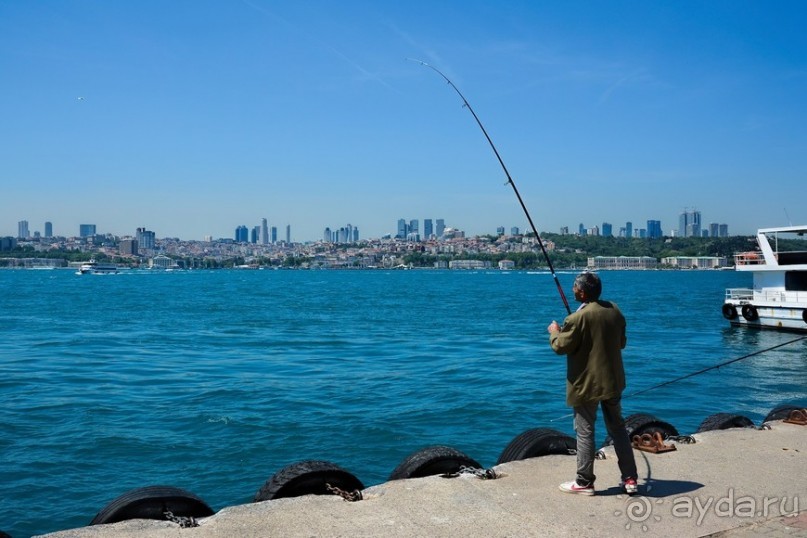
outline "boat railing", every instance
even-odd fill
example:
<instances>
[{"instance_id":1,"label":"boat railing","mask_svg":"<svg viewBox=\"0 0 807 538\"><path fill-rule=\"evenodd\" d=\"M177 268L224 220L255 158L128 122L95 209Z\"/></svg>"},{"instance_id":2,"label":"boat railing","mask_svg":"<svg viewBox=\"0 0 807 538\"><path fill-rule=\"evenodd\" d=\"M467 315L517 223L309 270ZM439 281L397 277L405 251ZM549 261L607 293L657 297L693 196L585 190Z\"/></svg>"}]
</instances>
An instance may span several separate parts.
<instances>
[{"instance_id":1,"label":"boat railing","mask_svg":"<svg viewBox=\"0 0 807 538\"><path fill-rule=\"evenodd\" d=\"M731 288L726 290L726 299L731 300L746 300L751 301L754 297L754 290L747 288Z\"/></svg>"},{"instance_id":2,"label":"boat railing","mask_svg":"<svg viewBox=\"0 0 807 538\"><path fill-rule=\"evenodd\" d=\"M763 302L780 303L794 303L807 304L807 291L762 290L757 290L746 288L734 288L726 290L726 300Z\"/></svg>"},{"instance_id":3,"label":"boat railing","mask_svg":"<svg viewBox=\"0 0 807 538\"><path fill-rule=\"evenodd\" d=\"M765 263L764 257L758 252L742 252L734 255L735 261L735 266L755 265L759 265Z\"/></svg>"}]
</instances>

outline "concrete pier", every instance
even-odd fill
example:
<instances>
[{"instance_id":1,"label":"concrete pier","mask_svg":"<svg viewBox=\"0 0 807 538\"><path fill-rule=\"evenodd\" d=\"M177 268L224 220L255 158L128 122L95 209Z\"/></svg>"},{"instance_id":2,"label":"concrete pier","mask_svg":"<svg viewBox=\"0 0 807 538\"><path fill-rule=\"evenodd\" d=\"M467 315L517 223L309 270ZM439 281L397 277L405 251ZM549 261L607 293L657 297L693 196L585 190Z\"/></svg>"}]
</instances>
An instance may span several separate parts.
<instances>
[{"instance_id":1,"label":"concrete pier","mask_svg":"<svg viewBox=\"0 0 807 538\"><path fill-rule=\"evenodd\" d=\"M640 494L629 498L618 489L619 472L612 448L605 449L607 459L595 461L597 495L590 497L566 494L558 490L558 484L575 477L575 458L570 456L548 456L503 464L494 468L501 478L486 481L468 473L455 478L431 477L390 482L365 489L363 501L347 502L337 496L306 496L224 508L211 517L201 519L197 528L181 528L172 522L139 520L62 531L45 535L49 538L96 538L369 537L427 537L626 536L802 536L807 537L807 427L777 421L769 423L770 429L735 429L695 434L696 444L678 444L675 451L659 454L635 451L640 477Z\"/></svg>"}]
</instances>

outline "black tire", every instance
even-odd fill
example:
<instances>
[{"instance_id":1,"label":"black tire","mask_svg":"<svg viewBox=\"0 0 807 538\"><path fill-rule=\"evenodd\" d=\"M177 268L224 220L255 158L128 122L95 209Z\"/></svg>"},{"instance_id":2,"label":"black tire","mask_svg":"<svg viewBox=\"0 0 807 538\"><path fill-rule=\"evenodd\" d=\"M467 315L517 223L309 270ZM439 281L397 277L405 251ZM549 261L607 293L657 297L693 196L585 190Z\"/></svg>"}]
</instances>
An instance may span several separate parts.
<instances>
[{"instance_id":1,"label":"black tire","mask_svg":"<svg viewBox=\"0 0 807 538\"><path fill-rule=\"evenodd\" d=\"M394 469L389 477L390 481L394 480L423 477L436 475L456 473L463 467L479 469L483 467L475 460L460 451L448 446L430 446L419 450L409 455Z\"/></svg>"},{"instance_id":2,"label":"black tire","mask_svg":"<svg viewBox=\"0 0 807 538\"><path fill-rule=\"evenodd\" d=\"M726 303L722 308L722 313L724 317L728 320L733 320L738 317L738 313L736 308L734 305Z\"/></svg>"},{"instance_id":3,"label":"black tire","mask_svg":"<svg viewBox=\"0 0 807 538\"><path fill-rule=\"evenodd\" d=\"M758 320L759 317L758 312L755 306L748 304L742 306L741 312L743 317L750 322Z\"/></svg>"},{"instance_id":4,"label":"black tire","mask_svg":"<svg viewBox=\"0 0 807 538\"><path fill-rule=\"evenodd\" d=\"M199 518L211 516L214 512L202 499L187 491L179 488L168 486L149 486L128 491L112 501L95 516L90 525L108 524L131 519L142 519L165 520L165 512L170 511L174 516Z\"/></svg>"},{"instance_id":5,"label":"black tire","mask_svg":"<svg viewBox=\"0 0 807 538\"><path fill-rule=\"evenodd\" d=\"M306 460L285 467L273 475L260 489L254 497L254 502L258 502L282 498L295 497L312 494L317 495L334 495L328 489L327 484L346 492L365 489L363 483L348 471L331 462L316 460Z\"/></svg>"},{"instance_id":6,"label":"black tire","mask_svg":"<svg viewBox=\"0 0 807 538\"><path fill-rule=\"evenodd\" d=\"M570 455L576 453L576 439L557 430L546 428L536 428L525 431L513 439L502 452L498 459L497 464L554 454Z\"/></svg>"},{"instance_id":7,"label":"black tire","mask_svg":"<svg viewBox=\"0 0 807 538\"><path fill-rule=\"evenodd\" d=\"M715 430L723 430L733 428L738 428L755 427L754 423L747 417L740 415L728 413L717 413L706 418L700 425L696 433Z\"/></svg>"},{"instance_id":8,"label":"black tire","mask_svg":"<svg viewBox=\"0 0 807 538\"><path fill-rule=\"evenodd\" d=\"M799 410L807 408L807 405L801 405L789 403L789 404L780 405L771 410L766 417L762 423L777 420L783 420L789 417L790 413L795 410Z\"/></svg>"},{"instance_id":9,"label":"black tire","mask_svg":"<svg viewBox=\"0 0 807 538\"><path fill-rule=\"evenodd\" d=\"M671 424L660 420L653 415L644 413L637 413L625 417L625 427L629 438L631 439L635 436L640 436L646 433L652 435L657 432L665 439L672 436L678 436L680 432ZM605 439L603 446L608 446L613 445L613 439L609 434Z\"/></svg>"}]
</instances>

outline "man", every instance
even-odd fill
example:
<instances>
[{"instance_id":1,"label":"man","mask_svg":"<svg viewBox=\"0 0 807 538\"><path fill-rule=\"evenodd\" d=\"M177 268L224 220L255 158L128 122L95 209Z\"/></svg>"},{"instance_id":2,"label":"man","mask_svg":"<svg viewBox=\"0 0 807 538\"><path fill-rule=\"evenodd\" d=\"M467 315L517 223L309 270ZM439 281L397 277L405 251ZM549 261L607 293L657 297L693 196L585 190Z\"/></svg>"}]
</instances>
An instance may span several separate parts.
<instances>
[{"instance_id":1,"label":"man","mask_svg":"<svg viewBox=\"0 0 807 538\"><path fill-rule=\"evenodd\" d=\"M613 440L622 479L621 486L627 494L632 495L638 492L636 463L621 412L621 394L625 387L625 377L621 353L626 344L626 321L616 304L599 299L603 285L595 273L584 272L577 276L572 289L576 300L581 303L580 307L566 318L561 328L555 320L548 327L551 348L558 354L567 354L567 368L566 401L574 410L574 425L577 437L577 479L561 484L560 489L567 493L594 495L595 476L593 470L595 455L594 430L598 405L602 407L606 428Z\"/></svg>"}]
</instances>

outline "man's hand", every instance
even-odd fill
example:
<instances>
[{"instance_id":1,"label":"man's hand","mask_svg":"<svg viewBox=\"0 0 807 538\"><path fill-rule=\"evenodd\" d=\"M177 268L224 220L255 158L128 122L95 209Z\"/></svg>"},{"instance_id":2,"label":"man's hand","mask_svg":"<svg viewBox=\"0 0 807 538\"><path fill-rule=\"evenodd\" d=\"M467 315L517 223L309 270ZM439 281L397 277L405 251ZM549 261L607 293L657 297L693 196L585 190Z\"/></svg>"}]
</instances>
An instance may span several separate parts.
<instances>
[{"instance_id":1,"label":"man's hand","mask_svg":"<svg viewBox=\"0 0 807 538\"><path fill-rule=\"evenodd\" d=\"M547 330L550 334L556 332L560 331L560 327L557 321L553 320L549 326L548 325Z\"/></svg>"}]
</instances>

